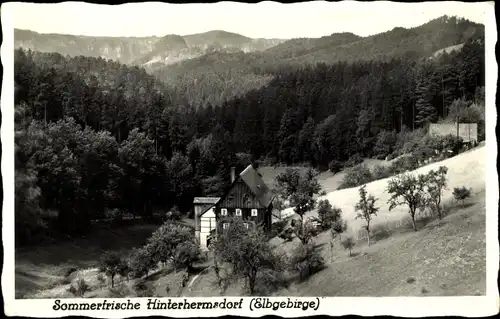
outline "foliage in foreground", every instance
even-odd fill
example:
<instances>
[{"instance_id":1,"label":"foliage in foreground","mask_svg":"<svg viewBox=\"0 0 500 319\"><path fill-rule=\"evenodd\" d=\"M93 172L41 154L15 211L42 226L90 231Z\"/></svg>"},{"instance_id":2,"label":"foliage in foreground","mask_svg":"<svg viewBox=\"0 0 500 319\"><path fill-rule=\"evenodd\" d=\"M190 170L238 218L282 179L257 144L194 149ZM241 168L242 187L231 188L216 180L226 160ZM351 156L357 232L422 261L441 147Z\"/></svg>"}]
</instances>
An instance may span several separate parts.
<instances>
[{"instance_id":1,"label":"foliage in foreground","mask_svg":"<svg viewBox=\"0 0 500 319\"><path fill-rule=\"evenodd\" d=\"M214 252L218 261L232 269L229 275L237 278L243 278L250 293L254 295L257 277L263 272L280 272L282 269L282 259L273 249L268 242L265 234L262 228L257 226L247 229L241 220L237 218L230 219L230 227L225 230L222 234L219 234L214 246Z\"/></svg>"}]
</instances>

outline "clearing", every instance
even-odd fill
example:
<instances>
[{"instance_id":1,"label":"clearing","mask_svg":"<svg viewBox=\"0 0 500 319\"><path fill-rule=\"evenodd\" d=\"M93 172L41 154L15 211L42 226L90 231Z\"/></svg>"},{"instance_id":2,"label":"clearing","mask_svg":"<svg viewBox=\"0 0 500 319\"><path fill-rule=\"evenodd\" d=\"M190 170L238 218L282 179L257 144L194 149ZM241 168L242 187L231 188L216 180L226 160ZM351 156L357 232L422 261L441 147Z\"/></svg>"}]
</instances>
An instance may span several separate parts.
<instances>
[{"instance_id":1,"label":"clearing","mask_svg":"<svg viewBox=\"0 0 500 319\"><path fill-rule=\"evenodd\" d=\"M268 289L265 293L270 295L371 296L472 295L485 294L486 265L485 240L485 170L486 148L482 146L441 162L435 163L420 168L415 171L422 174L443 164L448 167L448 187L443 196L447 216L440 222L423 219L419 223L420 231L411 231L406 221L409 216L405 207L398 207L392 211L388 211L386 187L388 178L367 184L367 191L379 199L380 212L373 220L373 245L367 247L361 231L362 221L355 219L354 206L358 199L358 187L335 191L344 173L322 172L319 179L327 193L324 197L341 210L349 225L349 231L358 240L350 258L337 239L331 251L330 246L330 235L325 232L315 237L315 243L326 261L326 268L301 283L291 278L285 288ZM100 279L95 268L103 250L116 250L123 251L143 245L158 225L137 225L120 228L102 228L92 233L92 237L37 247L28 247L16 250L16 275L15 280L16 298L37 298L74 297L67 290L71 282L78 278L85 278L93 288L85 297L118 297L135 296L130 283L123 283L120 288L111 290ZM147 278L149 296L221 296L212 268L201 271L208 265L199 265L200 274L191 276L188 287L178 288L183 273L161 271ZM451 199L452 188L458 186L472 187L472 197L463 208ZM270 187L275 176L286 168L260 167L260 172ZM288 252L297 244L296 240L286 243L275 237L272 242ZM225 291L224 295L243 295L240 285L232 285ZM368 160L364 164L372 166L386 161ZM294 215L289 208L288 215ZM72 269L79 269L70 275ZM315 216L314 211L307 216Z\"/></svg>"}]
</instances>

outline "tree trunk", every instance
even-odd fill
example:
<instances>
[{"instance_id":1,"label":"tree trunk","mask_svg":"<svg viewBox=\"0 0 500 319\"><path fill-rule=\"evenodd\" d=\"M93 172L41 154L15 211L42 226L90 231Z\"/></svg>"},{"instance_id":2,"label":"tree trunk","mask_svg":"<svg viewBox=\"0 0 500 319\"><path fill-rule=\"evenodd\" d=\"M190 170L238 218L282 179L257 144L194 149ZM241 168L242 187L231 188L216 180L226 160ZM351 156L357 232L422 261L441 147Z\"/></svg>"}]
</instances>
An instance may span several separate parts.
<instances>
[{"instance_id":1,"label":"tree trunk","mask_svg":"<svg viewBox=\"0 0 500 319\"><path fill-rule=\"evenodd\" d=\"M113 289L114 286L114 275L112 275L111 278L111 283Z\"/></svg>"},{"instance_id":2,"label":"tree trunk","mask_svg":"<svg viewBox=\"0 0 500 319\"><path fill-rule=\"evenodd\" d=\"M368 242L368 246L370 246L370 226L368 221L366 229L367 230Z\"/></svg>"},{"instance_id":3,"label":"tree trunk","mask_svg":"<svg viewBox=\"0 0 500 319\"><path fill-rule=\"evenodd\" d=\"M415 218L415 213L414 211L411 215L412 224L414 231L417 231L416 223Z\"/></svg>"}]
</instances>

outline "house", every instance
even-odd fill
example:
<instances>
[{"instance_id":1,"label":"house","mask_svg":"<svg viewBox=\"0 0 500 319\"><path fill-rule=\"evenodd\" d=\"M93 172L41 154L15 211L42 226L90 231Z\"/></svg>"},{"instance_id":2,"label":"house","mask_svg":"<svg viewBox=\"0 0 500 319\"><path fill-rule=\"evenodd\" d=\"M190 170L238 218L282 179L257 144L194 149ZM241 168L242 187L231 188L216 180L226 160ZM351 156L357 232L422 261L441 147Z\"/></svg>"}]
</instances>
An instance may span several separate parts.
<instances>
[{"instance_id":1,"label":"house","mask_svg":"<svg viewBox=\"0 0 500 319\"><path fill-rule=\"evenodd\" d=\"M217 202L214 207L214 212L217 223L216 233L219 233L229 226L228 217L234 216L240 217L244 220L246 227L250 227L261 224L265 230L270 230L272 221L273 197L269 189L262 180L262 177L252 165L248 165L236 178L235 173L235 168L231 168L231 186Z\"/></svg>"},{"instance_id":2,"label":"house","mask_svg":"<svg viewBox=\"0 0 500 319\"><path fill-rule=\"evenodd\" d=\"M216 227L216 223L214 211L214 206L221 197L195 197L193 201L194 210L195 228L195 236L200 245L200 248L205 251L208 249L208 245L207 241L209 237L210 233L214 231Z\"/></svg>"}]
</instances>

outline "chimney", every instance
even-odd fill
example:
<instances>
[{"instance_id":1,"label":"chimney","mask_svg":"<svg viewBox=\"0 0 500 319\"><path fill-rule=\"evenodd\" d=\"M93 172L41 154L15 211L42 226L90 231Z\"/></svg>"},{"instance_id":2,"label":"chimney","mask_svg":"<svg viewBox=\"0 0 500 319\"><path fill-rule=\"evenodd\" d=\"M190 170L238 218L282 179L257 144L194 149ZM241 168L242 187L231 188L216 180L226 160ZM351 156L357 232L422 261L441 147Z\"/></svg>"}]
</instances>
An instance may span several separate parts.
<instances>
[{"instance_id":1,"label":"chimney","mask_svg":"<svg viewBox=\"0 0 500 319\"><path fill-rule=\"evenodd\" d=\"M231 183L233 183L235 179L235 167L231 167Z\"/></svg>"}]
</instances>

